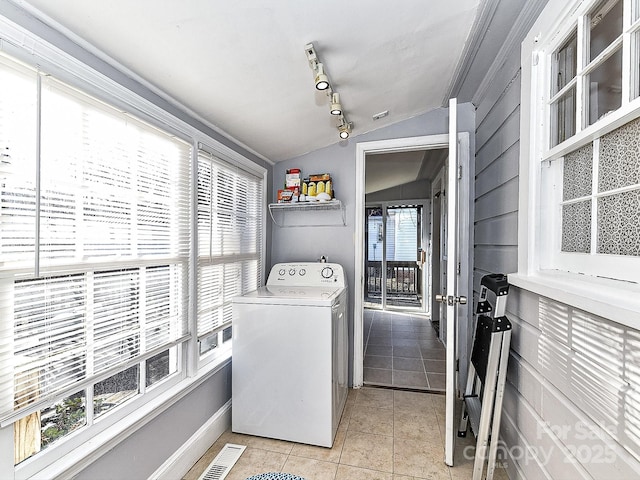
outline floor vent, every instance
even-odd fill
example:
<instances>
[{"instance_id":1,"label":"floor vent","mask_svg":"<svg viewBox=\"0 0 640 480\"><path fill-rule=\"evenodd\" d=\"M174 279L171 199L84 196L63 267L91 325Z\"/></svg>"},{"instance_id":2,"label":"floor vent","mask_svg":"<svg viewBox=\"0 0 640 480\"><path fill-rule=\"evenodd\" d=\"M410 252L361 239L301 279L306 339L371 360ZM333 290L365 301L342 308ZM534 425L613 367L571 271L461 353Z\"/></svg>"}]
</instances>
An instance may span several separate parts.
<instances>
[{"instance_id":1,"label":"floor vent","mask_svg":"<svg viewBox=\"0 0 640 480\"><path fill-rule=\"evenodd\" d=\"M218 454L200 477L198 480L223 480L228 474L246 448L246 446L227 443Z\"/></svg>"}]
</instances>

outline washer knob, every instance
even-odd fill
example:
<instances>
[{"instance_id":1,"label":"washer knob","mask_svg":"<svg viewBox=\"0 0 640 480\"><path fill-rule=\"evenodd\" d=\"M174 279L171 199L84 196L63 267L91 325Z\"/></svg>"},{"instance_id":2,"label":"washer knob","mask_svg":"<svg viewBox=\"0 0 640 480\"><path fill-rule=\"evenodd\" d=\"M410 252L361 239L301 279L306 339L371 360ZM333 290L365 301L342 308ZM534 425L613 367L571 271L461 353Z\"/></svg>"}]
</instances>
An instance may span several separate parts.
<instances>
[{"instance_id":1,"label":"washer knob","mask_svg":"<svg viewBox=\"0 0 640 480\"><path fill-rule=\"evenodd\" d=\"M332 277L334 272L333 273L333 269L330 267L324 267L321 272L322 277L328 279Z\"/></svg>"},{"instance_id":2,"label":"washer knob","mask_svg":"<svg viewBox=\"0 0 640 480\"><path fill-rule=\"evenodd\" d=\"M290 269L289 271L289 275L293 276L294 274L295 276L295 269Z\"/></svg>"},{"instance_id":3,"label":"washer knob","mask_svg":"<svg viewBox=\"0 0 640 480\"><path fill-rule=\"evenodd\" d=\"M299 271L299 275L302 276L304 276L306 274L306 270L304 269L300 269Z\"/></svg>"},{"instance_id":4,"label":"washer knob","mask_svg":"<svg viewBox=\"0 0 640 480\"><path fill-rule=\"evenodd\" d=\"M283 275L286 273L285 269L280 269L278 273L282 276Z\"/></svg>"}]
</instances>

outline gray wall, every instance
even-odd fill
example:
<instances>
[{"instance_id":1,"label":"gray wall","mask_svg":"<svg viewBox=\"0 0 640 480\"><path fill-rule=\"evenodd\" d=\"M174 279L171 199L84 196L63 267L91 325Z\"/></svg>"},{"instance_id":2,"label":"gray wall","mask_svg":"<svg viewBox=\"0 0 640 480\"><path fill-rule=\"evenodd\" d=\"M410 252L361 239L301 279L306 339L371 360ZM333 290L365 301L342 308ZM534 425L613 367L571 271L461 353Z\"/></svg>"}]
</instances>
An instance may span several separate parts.
<instances>
[{"instance_id":1,"label":"gray wall","mask_svg":"<svg viewBox=\"0 0 640 480\"><path fill-rule=\"evenodd\" d=\"M379 202L403 200L430 199L431 193L431 182L428 180L419 180L412 182L368 194L365 197L366 203L372 202Z\"/></svg>"},{"instance_id":2,"label":"gray wall","mask_svg":"<svg viewBox=\"0 0 640 480\"><path fill-rule=\"evenodd\" d=\"M342 264L348 280L350 309L349 320L350 348L352 349L355 257L354 235L355 231L355 177L356 143L362 142L448 133L448 109L440 108L414 118L365 134L352 136L346 141L288 160L276 164L273 169L274 191L282 184L286 170L292 168L302 168L303 175L326 172L331 173L335 191L335 197L345 203L346 213L346 226L321 226L282 228L274 226L272 231L271 258L273 263L295 261L315 261L325 254L329 261ZM475 126L473 105L467 103L458 105L458 131L470 132L470 150L474 151L473 133ZM351 350L349 370L351 384L353 352Z\"/></svg>"},{"instance_id":3,"label":"gray wall","mask_svg":"<svg viewBox=\"0 0 640 480\"><path fill-rule=\"evenodd\" d=\"M619 326L607 320L512 286L507 306L507 315L514 325L503 411L501 436L504 443L509 478L598 479L640 479L640 382L638 348L640 344L640 332ZM491 79L490 86L477 106L476 153L475 252L474 289L478 292L480 277L489 272L511 273L517 271L517 233L520 100L520 53L517 45Z\"/></svg>"},{"instance_id":4,"label":"gray wall","mask_svg":"<svg viewBox=\"0 0 640 480\"><path fill-rule=\"evenodd\" d=\"M126 438L111 450L74 477L75 480L146 479L177 450L231 398L231 364L229 363L211 378L199 386L160 415Z\"/></svg>"}]
</instances>

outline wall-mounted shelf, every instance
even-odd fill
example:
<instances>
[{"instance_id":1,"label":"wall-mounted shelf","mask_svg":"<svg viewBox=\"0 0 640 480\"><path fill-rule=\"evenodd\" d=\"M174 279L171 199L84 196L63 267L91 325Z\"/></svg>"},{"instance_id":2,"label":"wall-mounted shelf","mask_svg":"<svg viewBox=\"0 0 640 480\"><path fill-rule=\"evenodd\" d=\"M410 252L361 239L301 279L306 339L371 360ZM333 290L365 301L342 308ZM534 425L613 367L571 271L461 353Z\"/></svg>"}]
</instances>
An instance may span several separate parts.
<instances>
[{"instance_id":1,"label":"wall-mounted shelf","mask_svg":"<svg viewBox=\"0 0 640 480\"><path fill-rule=\"evenodd\" d=\"M335 199L330 201L320 202L272 203L268 205L270 215L274 223L279 227L328 226L335 226L339 225L346 226L346 217L345 208L341 201Z\"/></svg>"}]
</instances>

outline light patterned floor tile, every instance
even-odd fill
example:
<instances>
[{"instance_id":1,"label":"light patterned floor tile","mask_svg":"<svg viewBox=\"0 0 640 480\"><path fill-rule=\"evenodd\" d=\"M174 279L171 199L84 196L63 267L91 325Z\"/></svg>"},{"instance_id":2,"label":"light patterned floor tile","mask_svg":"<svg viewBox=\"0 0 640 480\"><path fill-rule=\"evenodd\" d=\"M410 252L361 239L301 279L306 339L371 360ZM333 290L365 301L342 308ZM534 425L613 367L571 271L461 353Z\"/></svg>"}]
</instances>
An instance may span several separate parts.
<instances>
[{"instance_id":1,"label":"light patterned floor tile","mask_svg":"<svg viewBox=\"0 0 640 480\"><path fill-rule=\"evenodd\" d=\"M367 468L391 473L393 466L393 437L369 434L358 432L351 432L348 430L347 435L339 463L353 466Z\"/></svg>"},{"instance_id":2,"label":"light patterned floor tile","mask_svg":"<svg viewBox=\"0 0 640 480\"><path fill-rule=\"evenodd\" d=\"M433 397L435 396L431 394L403 391L394 391L394 411L407 411L417 415L428 414L430 415L434 413L434 402Z\"/></svg>"},{"instance_id":3,"label":"light patterned floor tile","mask_svg":"<svg viewBox=\"0 0 640 480\"><path fill-rule=\"evenodd\" d=\"M262 473L269 472L281 472L287 458L286 454L249 447L244 452L225 480L244 480L248 477Z\"/></svg>"},{"instance_id":4,"label":"light patterned floor tile","mask_svg":"<svg viewBox=\"0 0 640 480\"><path fill-rule=\"evenodd\" d=\"M394 441L394 473L432 480L450 480L449 469L444 462L444 447L439 443L434 443L418 441L412 439L396 438Z\"/></svg>"},{"instance_id":5,"label":"light patterned floor tile","mask_svg":"<svg viewBox=\"0 0 640 480\"><path fill-rule=\"evenodd\" d=\"M319 480L334 480L338 465L334 463L290 455L285 463L282 471L308 479Z\"/></svg>"},{"instance_id":6,"label":"light patterned floor tile","mask_svg":"<svg viewBox=\"0 0 640 480\"><path fill-rule=\"evenodd\" d=\"M295 444L291 451L291 455L329 462L337 463L339 462L346 436L348 422L346 423L341 423L336 434L332 448L328 448L302 444Z\"/></svg>"},{"instance_id":7,"label":"light patterned floor tile","mask_svg":"<svg viewBox=\"0 0 640 480\"><path fill-rule=\"evenodd\" d=\"M392 480L393 477L391 473L385 472L381 472L363 468L346 465L338 465L338 468L335 480Z\"/></svg>"},{"instance_id":8,"label":"light patterned floor tile","mask_svg":"<svg viewBox=\"0 0 640 480\"><path fill-rule=\"evenodd\" d=\"M358 395L356 399L356 406L363 406L392 409L393 407L393 391L391 390L371 388L362 388L358 391Z\"/></svg>"},{"instance_id":9,"label":"light patterned floor tile","mask_svg":"<svg viewBox=\"0 0 640 480\"><path fill-rule=\"evenodd\" d=\"M349 423L349 431L355 431L380 435L392 436L394 431L394 417L393 410L389 409L384 409L372 407L359 406L352 414Z\"/></svg>"},{"instance_id":10,"label":"light patterned floor tile","mask_svg":"<svg viewBox=\"0 0 640 480\"><path fill-rule=\"evenodd\" d=\"M438 427L437 416L433 413L429 414L417 415L411 412L405 411L394 411L394 430L393 434L395 438L406 438L424 441L431 443L442 443L441 433Z\"/></svg>"}]
</instances>

